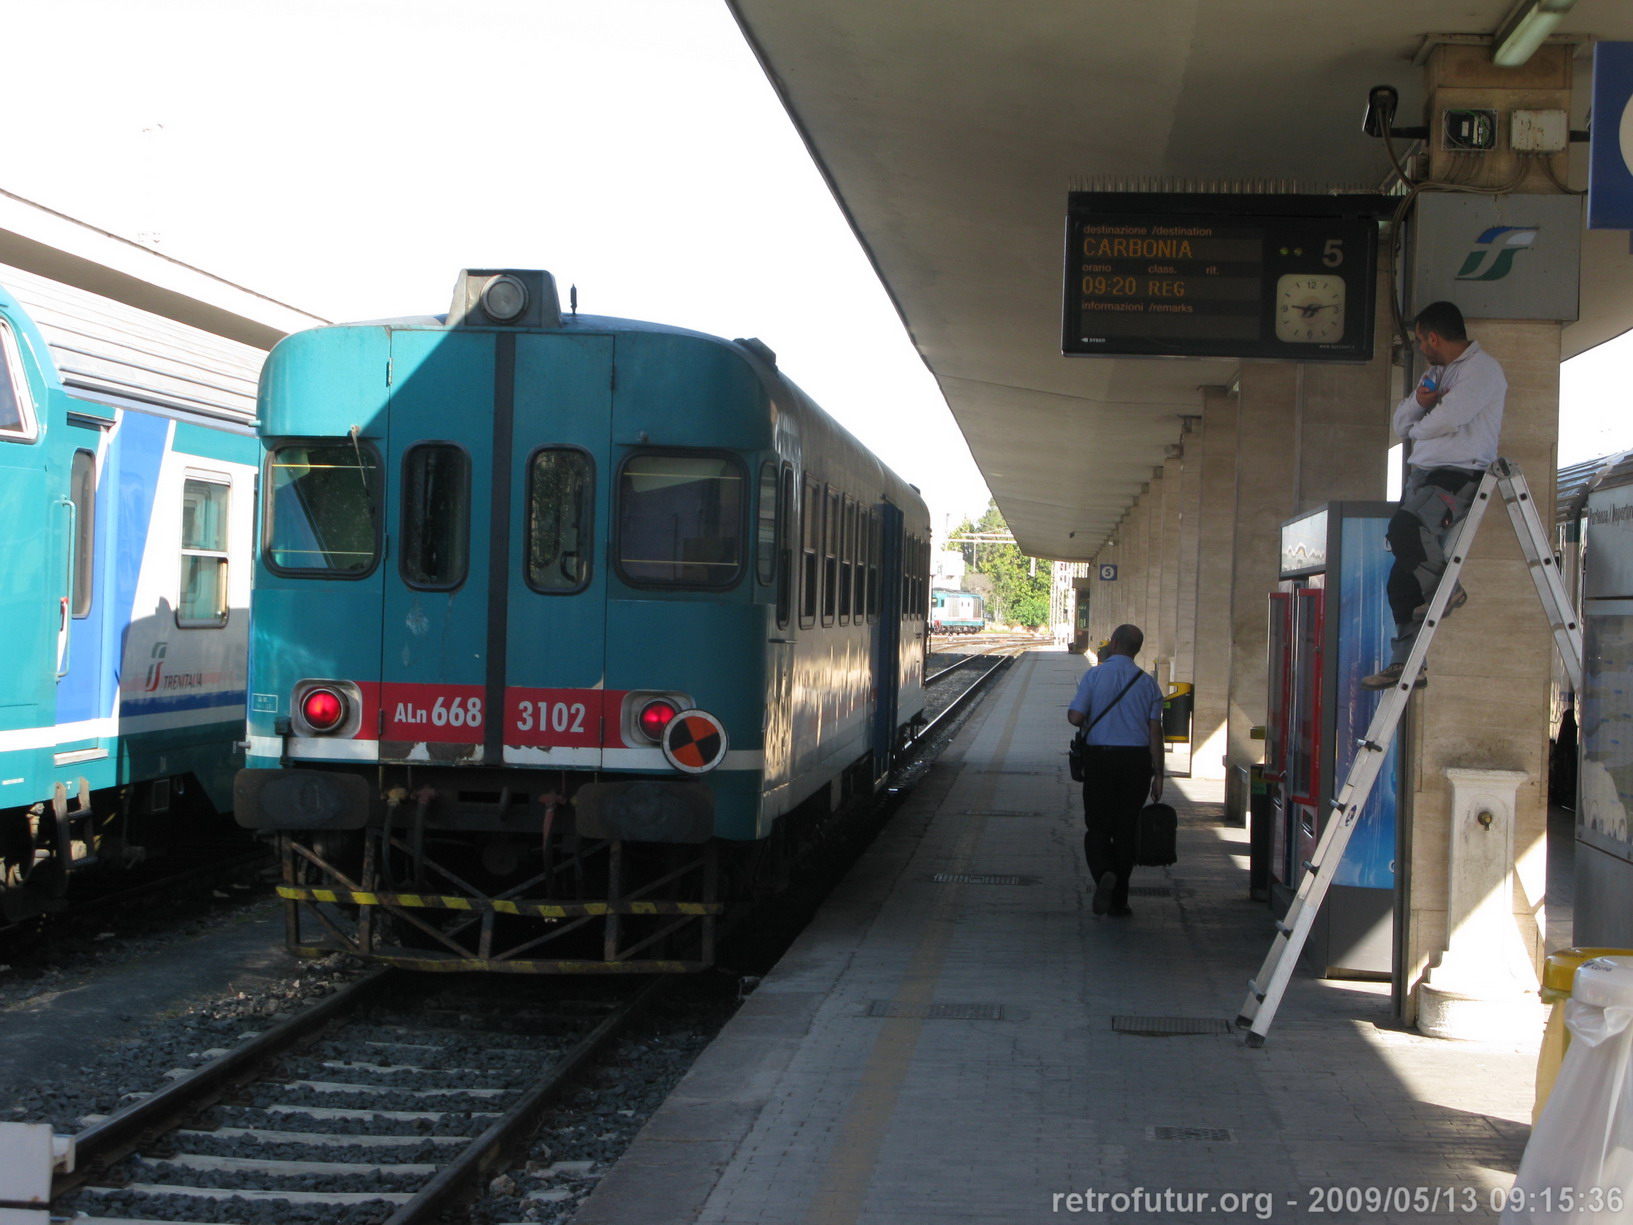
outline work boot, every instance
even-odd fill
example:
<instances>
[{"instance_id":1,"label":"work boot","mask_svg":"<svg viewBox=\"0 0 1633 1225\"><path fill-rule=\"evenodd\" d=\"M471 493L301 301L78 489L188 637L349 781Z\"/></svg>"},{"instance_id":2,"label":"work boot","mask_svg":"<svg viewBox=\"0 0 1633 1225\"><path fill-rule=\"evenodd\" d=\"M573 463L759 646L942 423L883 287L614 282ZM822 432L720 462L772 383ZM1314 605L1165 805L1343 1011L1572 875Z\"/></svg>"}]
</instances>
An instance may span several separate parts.
<instances>
[{"instance_id":1,"label":"work boot","mask_svg":"<svg viewBox=\"0 0 1633 1225\"><path fill-rule=\"evenodd\" d=\"M1449 619L1452 614L1468 602L1467 592L1459 585L1449 599L1441 616L1441 621ZM1426 602L1417 606L1413 612L1414 621L1421 622L1426 618L1430 604Z\"/></svg>"},{"instance_id":2,"label":"work boot","mask_svg":"<svg viewBox=\"0 0 1633 1225\"><path fill-rule=\"evenodd\" d=\"M1391 663L1378 672L1363 678L1360 683L1363 688L1370 690L1382 690L1392 688L1400 683L1404 667L1404 663ZM1424 689L1427 684L1426 674L1421 670L1413 685L1413 689Z\"/></svg>"}]
</instances>

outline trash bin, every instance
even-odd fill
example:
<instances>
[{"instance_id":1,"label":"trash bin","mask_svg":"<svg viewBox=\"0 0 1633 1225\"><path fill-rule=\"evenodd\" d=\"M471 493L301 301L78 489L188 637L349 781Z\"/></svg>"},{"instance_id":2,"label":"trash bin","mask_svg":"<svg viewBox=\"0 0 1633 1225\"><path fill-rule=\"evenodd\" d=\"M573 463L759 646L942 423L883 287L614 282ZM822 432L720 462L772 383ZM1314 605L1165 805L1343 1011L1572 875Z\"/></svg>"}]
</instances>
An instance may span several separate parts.
<instances>
[{"instance_id":1,"label":"trash bin","mask_svg":"<svg viewBox=\"0 0 1633 1225\"><path fill-rule=\"evenodd\" d=\"M1270 866L1274 812L1271 800L1269 785L1265 779L1262 765L1252 765L1249 770L1250 791L1249 812L1249 848L1250 852L1249 881L1250 899L1267 902L1270 898Z\"/></svg>"},{"instance_id":2,"label":"trash bin","mask_svg":"<svg viewBox=\"0 0 1633 1225\"><path fill-rule=\"evenodd\" d=\"M1633 1081L1628 1074L1633 1058L1633 957L1617 955L1585 960L1576 970L1569 999L1563 1002L1565 1023L1572 1037L1546 1105L1533 1128L1502 1218L1504 1225L1540 1225L1569 1222L1573 1225L1624 1225L1633 1209Z\"/></svg>"},{"instance_id":3,"label":"trash bin","mask_svg":"<svg viewBox=\"0 0 1633 1225\"><path fill-rule=\"evenodd\" d=\"M1548 954L1545 960L1541 1001L1552 1006L1539 1054L1535 1080L1536 1094L1532 1115L1533 1127L1539 1120L1553 1087L1570 1040L1565 1021L1565 1002L1571 998L1573 981L1578 968L1585 962L1603 956L1633 956L1633 949L1584 947L1570 947Z\"/></svg>"},{"instance_id":4,"label":"trash bin","mask_svg":"<svg viewBox=\"0 0 1633 1225\"><path fill-rule=\"evenodd\" d=\"M1162 724L1165 740L1170 743L1189 743L1190 732L1194 703L1193 684L1184 682L1169 682L1169 691L1163 702Z\"/></svg>"}]
</instances>

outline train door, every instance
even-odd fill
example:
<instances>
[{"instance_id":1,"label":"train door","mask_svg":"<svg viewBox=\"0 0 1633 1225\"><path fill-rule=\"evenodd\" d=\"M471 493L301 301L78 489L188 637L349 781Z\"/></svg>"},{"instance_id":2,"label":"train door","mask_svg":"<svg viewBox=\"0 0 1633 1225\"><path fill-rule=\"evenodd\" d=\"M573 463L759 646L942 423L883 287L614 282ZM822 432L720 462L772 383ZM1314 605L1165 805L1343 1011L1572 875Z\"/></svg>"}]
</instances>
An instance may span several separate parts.
<instances>
[{"instance_id":1,"label":"train door","mask_svg":"<svg viewBox=\"0 0 1633 1225\"><path fill-rule=\"evenodd\" d=\"M53 587L58 615L55 659L57 740L51 763L70 792L78 781L71 768L108 758L113 726L113 670L107 661L109 612L114 598L133 599L140 552L132 562L125 551L146 541L118 540L118 526L149 522L167 431L133 429L128 440L121 435L116 446L109 444L106 430L99 424L70 417L51 442L53 467L67 474L65 495L56 501L58 582ZM121 459L146 479L120 480ZM114 575L104 563L111 556L122 560ZM116 516L111 509L116 497L122 503Z\"/></svg>"},{"instance_id":2,"label":"train door","mask_svg":"<svg viewBox=\"0 0 1633 1225\"><path fill-rule=\"evenodd\" d=\"M796 647L795 580L798 543L797 482L792 463L767 460L763 466L758 498L759 537L757 558L758 580L770 580L772 599L767 619L768 663L765 740L764 791L772 814L783 812L780 794L793 778L793 679ZM771 554L769 566L762 559L769 543Z\"/></svg>"},{"instance_id":3,"label":"train door","mask_svg":"<svg viewBox=\"0 0 1633 1225\"><path fill-rule=\"evenodd\" d=\"M885 503L879 507L880 536L874 552L879 566L877 629L874 639L873 672L877 685L872 742L875 782L887 775L892 765L901 673L900 646L902 615L903 531L904 516L898 507Z\"/></svg>"},{"instance_id":4,"label":"train door","mask_svg":"<svg viewBox=\"0 0 1633 1225\"><path fill-rule=\"evenodd\" d=\"M381 568L380 757L385 760L479 761L493 702L487 688L489 618L486 603L491 516L488 457L493 447L495 404L508 396L496 378L495 336L485 332L403 330L392 333L390 430L382 445L384 468L383 530L392 542ZM470 402L470 387L496 388L491 399Z\"/></svg>"},{"instance_id":5,"label":"train door","mask_svg":"<svg viewBox=\"0 0 1633 1225\"><path fill-rule=\"evenodd\" d=\"M508 459L496 456L495 469L508 471L511 577L501 606L506 627L503 755L506 761L592 770L603 765L602 744L618 744L618 711L606 689L606 556L595 543L608 535L613 339L606 336L521 333L513 341L514 402L508 437ZM501 366L507 360L501 337Z\"/></svg>"}]
</instances>

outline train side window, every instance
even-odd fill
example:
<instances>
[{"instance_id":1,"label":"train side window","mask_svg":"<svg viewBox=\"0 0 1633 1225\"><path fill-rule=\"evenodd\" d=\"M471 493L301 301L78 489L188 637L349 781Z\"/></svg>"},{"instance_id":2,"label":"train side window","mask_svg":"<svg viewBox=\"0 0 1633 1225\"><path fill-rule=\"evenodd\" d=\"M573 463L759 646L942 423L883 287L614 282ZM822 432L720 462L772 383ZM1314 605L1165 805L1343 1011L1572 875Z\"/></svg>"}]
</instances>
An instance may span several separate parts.
<instances>
[{"instance_id":1,"label":"train side window","mask_svg":"<svg viewBox=\"0 0 1633 1225\"><path fill-rule=\"evenodd\" d=\"M419 443L409 448L404 456L400 494L400 546L399 569L404 582L413 588L448 590L461 585L469 569L470 459L462 447L447 443Z\"/></svg>"},{"instance_id":2,"label":"train side window","mask_svg":"<svg viewBox=\"0 0 1633 1225\"><path fill-rule=\"evenodd\" d=\"M868 515L869 558L868 556L867 613L870 623L876 620L879 608L882 541L880 514L876 508L870 508Z\"/></svg>"},{"instance_id":3,"label":"train side window","mask_svg":"<svg viewBox=\"0 0 1633 1225\"><path fill-rule=\"evenodd\" d=\"M822 621L825 626L833 624L836 609L837 581L837 550L840 527L840 495L829 486L824 486L823 546L823 576Z\"/></svg>"},{"instance_id":4,"label":"train side window","mask_svg":"<svg viewBox=\"0 0 1633 1225\"><path fill-rule=\"evenodd\" d=\"M794 540L794 511L795 487L792 467L785 463L782 468L780 486L776 584L776 614L778 626L785 629L788 625L791 617Z\"/></svg>"},{"instance_id":5,"label":"train side window","mask_svg":"<svg viewBox=\"0 0 1633 1225\"><path fill-rule=\"evenodd\" d=\"M761 586L770 586L776 581L777 537L778 475L775 461L763 462L760 472L757 507L756 558L756 578Z\"/></svg>"},{"instance_id":6,"label":"train side window","mask_svg":"<svg viewBox=\"0 0 1633 1225\"><path fill-rule=\"evenodd\" d=\"M593 460L586 452L571 448L547 448L533 453L529 466L527 537L527 580L531 589L543 593L565 594L582 590L590 581L593 556Z\"/></svg>"},{"instance_id":7,"label":"train side window","mask_svg":"<svg viewBox=\"0 0 1633 1225\"><path fill-rule=\"evenodd\" d=\"M732 456L692 453L640 452L628 459L620 472L618 494L618 535L615 555L621 575L633 585L719 589L732 586L740 578L744 563L745 478L740 464Z\"/></svg>"},{"instance_id":8,"label":"train side window","mask_svg":"<svg viewBox=\"0 0 1633 1225\"><path fill-rule=\"evenodd\" d=\"M86 618L91 610L94 593L96 486L95 455L89 450L76 450L72 456L70 478L70 498L74 511L74 538L71 544L73 559L73 576L70 604L72 617Z\"/></svg>"},{"instance_id":9,"label":"train side window","mask_svg":"<svg viewBox=\"0 0 1633 1225\"><path fill-rule=\"evenodd\" d=\"M816 482L808 476L804 479L801 521L802 527L801 586L799 625L803 628L814 626L818 599L818 572L817 557L820 529L821 509L820 492Z\"/></svg>"},{"instance_id":10,"label":"train side window","mask_svg":"<svg viewBox=\"0 0 1633 1225\"><path fill-rule=\"evenodd\" d=\"M267 459L262 557L273 571L329 578L358 579L372 571L379 557L381 465L373 448L350 438L274 446Z\"/></svg>"},{"instance_id":11,"label":"train side window","mask_svg":"<svg viewBox=\"0 0 1633 1225\"><path fill-rule=\"evenodd\" d=\"M180 556L180 589L175 618L179 628L220 628L228 622L228 521L231 487L225 480L186 477L183 487Z\"/></svg>"},{"instance_id":12,"label":"train side window","mask_svg":"<svg viewBox=\"0 0 1633 1225\"><path fill-rule=\"evenodd\" d=\"M0 441L32 442L37 438L38 432L32 399L17 343L9 323L0 318Z\"/></svg>"},{"instance_id":13,"label":"train side window","mask_svg":"<svg viewBox=\"0 0 1633 1225\"><path fill-rule=\"evenodd\" d=\"M840 587L838 612L840 623L849 623L853 609L854 591L856 503L850 496L846 495L843 500L843 512L840 547Z\"/></svg>"}]
</instances>

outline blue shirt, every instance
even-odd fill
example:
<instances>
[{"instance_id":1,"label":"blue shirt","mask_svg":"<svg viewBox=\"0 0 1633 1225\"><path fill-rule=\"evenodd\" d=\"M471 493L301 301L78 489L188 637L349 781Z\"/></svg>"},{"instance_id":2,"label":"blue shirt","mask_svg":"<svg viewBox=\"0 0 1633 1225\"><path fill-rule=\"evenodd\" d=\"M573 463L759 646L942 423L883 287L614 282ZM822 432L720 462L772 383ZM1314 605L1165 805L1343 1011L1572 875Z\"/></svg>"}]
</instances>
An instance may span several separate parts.
<instances>
[{"instance_id":1,"label":"blue shirt","mask_svg":"<svg viewBox=\"0 0 1633 1225\"><path fill-rule=\"evenodd\" d=\"M1134 675L1140 677L1120 700L1096 722L1086 739L1090 745L1113 747L1148 747L1151 742L1150 723L1162 719L1162 695L1155 679L1142 671L1130 656L1113 654L1102 664L1087 670L1080 681L1069 709L1085 715L1085 725L1115 700Z\"/></svg>"}]
</instances>

